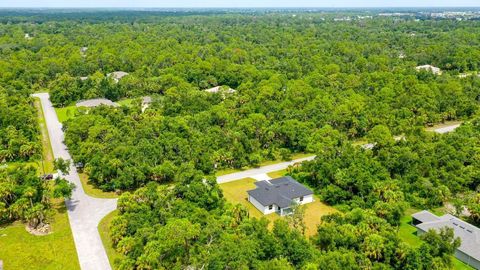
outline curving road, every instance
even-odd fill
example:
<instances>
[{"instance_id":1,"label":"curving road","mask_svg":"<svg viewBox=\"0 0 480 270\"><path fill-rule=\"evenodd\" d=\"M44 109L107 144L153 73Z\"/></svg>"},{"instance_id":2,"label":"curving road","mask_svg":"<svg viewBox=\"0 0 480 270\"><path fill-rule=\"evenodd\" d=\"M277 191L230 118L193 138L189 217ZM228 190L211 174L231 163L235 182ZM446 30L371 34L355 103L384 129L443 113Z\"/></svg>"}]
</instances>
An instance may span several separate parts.
<instances>
[{"instance_id":1,"label":"curving road","mask_svg":"<svg viewBox=\"0 0 480 270\"><path fill-rule=\"evenodd\" d=\"M81 269L84 270L110 270L111 267L102 242L97 228L99 223L103 217L116 209L117 203L117 199L101 199L88 196L84 191L78 173L72 163L69 174L64 176L67 180L76 185L76 187L73 191L72 198L66 201L69 219ZM52 104L49 99L49 93L39 93L32 96L40 98L46 122L54 157L68 160L72 160L64 143L64 134L62 130L62 125L59 121Z\"/></svg>"},{"instance_id":2,"label":"curving road","mask_svg":"<svg viewBox=\"0 0 480 270\"><path fill-rule=\"evenodd\" d=\"M311 156L294 160L265 166L237 172L216 177L219 184L229 182L246 178L253 178L257 180L262 180L269 179L267 173L273 172L285 169L294 164L315 159L315 155ZM433 129L432 131L442 134L453 131L461 125L457 123ZM368 149L372 149L376 144L370 143L359 145L359 146ZM395 141L403 140L406 138L401 135L394 137Z\"/></svg>"},{"instance_id":3,"label":"curving road","mask_svg":"<svg viewBox=\"0 0 480 270\"><path fill-rule=\"evenodd\" d=\"M97 228L99 223L104 216L116 209L117 203L117 199L100 199L91 197L85 194L75 167L72 164L69 175L64 175L67 180L76 185L72 195L72 198L66 201L70 223L80 264L81 270L112 270ZM49 99L49 93L39 93L32 96L40 98L46 122L54 157L68 160L72 160L64 143L64 134L62 130L62 125L59 121L52 104ZM217 177L217 183L224 183L250 177L256 179L268 179L267 173L282 170L294 164L309 160L313 160L316 156L311 156L303 158L233 173ZM440 133L446 133L455 130L459 125L453 125L436 129L434 131Z\"/></svg>"},{"instance_id":4,"label":"curving road","mask_svg":"<svg viewBox=\"0 0 480 270\"><path fill-rule=\"evenodd\" d=\"M453 131L461 125L462 124L450 124L452 125L445 126L438 128L434 129L434 132L441 134L443 134L448 133Z\"/></svg>"},{"instance_id":5,"label":"curving road","mask_svg":"<svg viewBox=\"0 0 480 270\"><path fill-rule=\"evenodd\" d=\"M294 164L309 160L313 160L316 156L311 156L302 158L290 161L278 163L261 167L233 173L225 175L220 176L216 177L219 184L233 181L245 178L252 178L256 179L260 176L268 173L285 169Z\"/></svg>"}]
</instances>

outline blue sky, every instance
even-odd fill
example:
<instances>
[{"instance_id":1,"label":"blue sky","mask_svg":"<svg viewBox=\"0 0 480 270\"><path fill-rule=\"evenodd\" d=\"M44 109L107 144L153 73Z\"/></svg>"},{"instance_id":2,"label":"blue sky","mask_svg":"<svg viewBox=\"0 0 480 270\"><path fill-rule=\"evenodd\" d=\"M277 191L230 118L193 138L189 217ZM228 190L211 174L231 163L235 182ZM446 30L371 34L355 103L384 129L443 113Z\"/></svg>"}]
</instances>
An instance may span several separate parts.
<instances>
[{"instance_id":1,"label":"blue sky","mask_svg":"<svg viewBox=\"0 0 480 270\"><path fill-rule=\"evenodd\" d=\"M205 0L201 1L195 0L0 0L0 7L453 7L480 6L480 0L384 0L288 0L213 0Z\"/></svg>"}]
</instances>

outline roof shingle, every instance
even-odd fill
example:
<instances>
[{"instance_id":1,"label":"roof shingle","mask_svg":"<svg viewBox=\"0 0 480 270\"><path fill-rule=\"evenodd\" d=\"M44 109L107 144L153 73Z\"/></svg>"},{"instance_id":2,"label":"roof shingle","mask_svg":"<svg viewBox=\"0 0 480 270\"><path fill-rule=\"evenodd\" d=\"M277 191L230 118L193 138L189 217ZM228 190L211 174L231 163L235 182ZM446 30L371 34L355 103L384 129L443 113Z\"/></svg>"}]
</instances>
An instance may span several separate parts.
<instances>
[{"instance_id":1,"label":"roof shingle","mask_svg":"<svg viewBox=\"0 0 480 270\"><path fill-rule=\"evenodd\" d=\"M310 189L299 183L289 176L285 176L277 179L261 181L255 183L258 188L246 192L264 206L268 206L274 204L282 208L291 206L293 199L298 198L304 196L312 195L313 193Z\"/></svg>"}]
</instances>

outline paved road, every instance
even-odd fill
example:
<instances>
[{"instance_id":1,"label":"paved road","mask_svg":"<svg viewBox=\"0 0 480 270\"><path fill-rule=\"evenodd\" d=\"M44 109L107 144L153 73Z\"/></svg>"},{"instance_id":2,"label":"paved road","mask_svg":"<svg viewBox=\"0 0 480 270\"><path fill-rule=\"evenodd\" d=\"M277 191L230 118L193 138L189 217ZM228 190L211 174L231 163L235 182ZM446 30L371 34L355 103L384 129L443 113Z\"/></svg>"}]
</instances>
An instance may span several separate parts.
<instances>
[{"instance_id":1,"label":"paved road","mask_svg":"<svg viewBox=\"0 0 480 270\"><path fill-rule=\"evenodd\" d=\"M82 270L110 270L111 268L103 244L99 235L97 227L101 219L109 213L116 209L117 199L100 199L91 197L85 194L75 167L72 164L69 174L64 177L76 185L71 199L66 201L70 223L81 267ZM62 126L58 119L52 104L49 99L48 93L41 93L33 95L40 98L48 130L53 152L55 158L62 158L71 161L71 157L63 142L64 140L64 134L62 130ZM279 163L234 173L217 177L218 183L224 183L249 177L256 178L265 178L266 174L272 172L282 170L293 164L309 160L313 160L316 156L312 156L285 162ZM460 125L454 125L435 129L435 132L442 133L450 132L456 129Z\"/></svg>"},{"instance_id":2,"label":"paved road","mask_svg":"<svg viewBox=\"0 0 480 270\"><path fill-rule=\"evenodd\" d=\"M461 125L462 124L453 124L449 126L445 126L440 128L434 129L435 132L441 134L448 133L453 131Z\"/></svg>"},{"instance_id":3,"label":"paved road","mask_svg":"<svg viewBox=\"0 0 480 270\"><path fill-rule=\"evenodd\" d=\"M309 160L312 160L316 157L313 155L308 157L280 163L261 167L238 172L233 173L217 177L217 182L221 184L245 178L252 178L260 180L268 179L267 173L268 173L285 169L289 166L298 163ZM454 131L461 124L452 124L452 125L439 128L432 130L435 132L442 134ZM376 145L372 143L367 143L360 146L366 149L371 149ZM394 137L395 141L404 140L405 138L404 136L400 135Z\"/></svg>"},{"instance_id":4,"label":"paved road","mask_svg":"<svg viewBox=\"0 0 480 270\"><path fill-rule=\"evenodd\" d=\"M314 156L307 157L294 160L265 166L238 172L217 177L217 183L224 183L233 181L245 178L252 177L259 175L281 170L285 169L289 166L297 163L309 160L313 160L316 157Z\"/></svg>"},{"instance_id":5,"label":"paved road","mask_svg":"<svg viewBox=\"0 0 480 270\"><path fill-rule=\"evenodd\" d=\"M98 231L97 227L101 219L109 213L116 209L117 199L100 199L91 197L85 194L75 167L72 164L69 174L64 178L76 185L71 199L66 201L69 219L81 269L84 270L110 270L111 267ZM52 147L54 157L68 160L72 160L64 143L64 134L62 130L62 125L58 119L52 104L49 99L49 93L40 93L32 95L40 98Z\"/></svg>"}]
</instances>

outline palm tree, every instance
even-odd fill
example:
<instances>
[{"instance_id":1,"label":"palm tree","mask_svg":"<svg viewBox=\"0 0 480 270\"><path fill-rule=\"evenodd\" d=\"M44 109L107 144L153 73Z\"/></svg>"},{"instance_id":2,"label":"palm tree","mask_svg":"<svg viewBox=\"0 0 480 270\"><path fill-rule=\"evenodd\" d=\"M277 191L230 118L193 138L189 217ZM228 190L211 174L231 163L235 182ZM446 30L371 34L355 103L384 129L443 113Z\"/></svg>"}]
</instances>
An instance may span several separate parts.
<instances>
[{"instance_id":1,"label":"palm tree","mask_svg":"<svg viewBox=\"0 0 480 270\"><path fill-rule=\"evenodd\" d=\"M7 161L8 151L7 149L1 149L0 152L0 162L5 162Z\"/></svg>"},{"instance_id":2,"label":"palm tree","mask_svg":"<svg viewBox=\"0 0 480 270\"><path fill-rule=\"evenodd\" d=\"M15 218L20 218L24 219L26 211L29 207L27 198L21 198L18 200L9 207L9 217L10 219Z\"/></svg>"},{"instance_id":3,"label":"palm tree","mask_svg":"<svg viewBox=\"0 0 480 270\"><path fill-rule=\"evenodd\" d=\"M28 187L24 190L23 195L24 196L28 198L29 198L32 209L33 207L33 197L36 195L37 191L38 190L34 190L36 189L32 187Z\"/></svg>"},{"instance_id":4,"label":"palm tree","mask_svg":"<svg viewBox=\"0 0 480 270\"><path fill-rule=\"evenodd\" d=\"M32 144L25 144L20 147L19 152L20 157L26 158L30 156L34 148L33 149Z\"/></svg>"},{"instance_id":5,"label":"palm tree","mask_svg":"<svg viewBox=\"0 0 480 270\"><path fill-rule=\"evenodd\" d=\"M40 225L43 225L46 217L47 211L47 210L43 204L39 203L34 206L26 211L25 218L28 222L29 226L32 228L36 228Z\"/></svg>"},{"instance_id":6,"label":"palm tree","mask_svg":"<svg viewBox=\"0 0 480 270\"><path fill-rule=\"evenodd\" d=\"M405 260L410 251L410 247L404 242L400 242L396 250L396 254L397 258L401 261Z\"/></svg>"},{"instance_id":7,"label":"palm tree","mask_svg":"<svg viewBox=\"0 0 480 270\"><path fill-rule=\"evenodd\" d=\"M383 251L385 247L384 240L381 236L376 234L372 234L365 238L365 240L363 244L363 248L365 253L369 258L377 260L381 259L383 255Z\"/></svg>"},{"instance_id":8,"label":"palm tree","mask_svg":"<svg viewBox=\"0 0 480 270\"><path fill-rule=\"evenodd\" d=\"M5 160L7 161L12 160L14 159L16 155L13 150L5 149L7 150L3 150L6 152L3 153L4 157Z\"/></svg>"},{"instance_id":9,"label":"palm tree","mask_svg":"<svg viewBox=\"0 0 480 270\"><path fill-rule=\"evenodd\" d=\"M247 209L243 206L239 204L236 204L231 211L232 221L231 226L234 228L241 224L241 223L244 219L249 217L249 213Z\"/></svg>"},{"instance_id":10,"label":"palm tree","mask_svg":"<svg viewBox=\"0 0 480 270\"><path fill-rule=\"evenodd\" d=\"M9 182L4 182L0 184L0 200L3 200L8 206L8 202L14 199L13 184Z\"/></svg>"}]
</instances>

